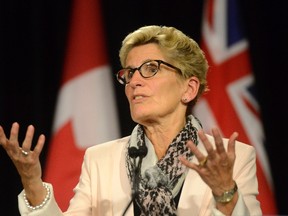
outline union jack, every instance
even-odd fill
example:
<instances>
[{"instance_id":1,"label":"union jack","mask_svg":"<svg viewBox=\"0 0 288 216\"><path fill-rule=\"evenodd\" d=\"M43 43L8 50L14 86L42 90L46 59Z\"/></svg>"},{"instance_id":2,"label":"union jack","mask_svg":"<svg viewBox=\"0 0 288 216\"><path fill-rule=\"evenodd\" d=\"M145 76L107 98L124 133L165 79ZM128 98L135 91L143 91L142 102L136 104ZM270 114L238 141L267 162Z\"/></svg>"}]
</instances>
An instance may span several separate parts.
<instances>
[{"instance_id":1,"label":"union jack","mask_svg":"<svg viewBox=\"0 0 288 216\"><path fill-rule=\"evenodd\" d=\"M257 153L257 172L259 187L259 194L258 198L261 204L263 214L275 214L276 210L273 192L273 184L268 159L265 152L264 143L265 139L260 114L260 109L256 99L254 79L249 60L249 45L241 28L241 16L238 10L237 0L207 0L204 5L204 9L202 25L202 37L201 46L206 56L210 66L208 74L208 85L211 90L200 99L193 112L201 121L205 130L209 133L212 127L217 126L221 131L223 136L229 136L235 131L239 132L239 140L254 146Z\"/></svg>"}]
</instances>

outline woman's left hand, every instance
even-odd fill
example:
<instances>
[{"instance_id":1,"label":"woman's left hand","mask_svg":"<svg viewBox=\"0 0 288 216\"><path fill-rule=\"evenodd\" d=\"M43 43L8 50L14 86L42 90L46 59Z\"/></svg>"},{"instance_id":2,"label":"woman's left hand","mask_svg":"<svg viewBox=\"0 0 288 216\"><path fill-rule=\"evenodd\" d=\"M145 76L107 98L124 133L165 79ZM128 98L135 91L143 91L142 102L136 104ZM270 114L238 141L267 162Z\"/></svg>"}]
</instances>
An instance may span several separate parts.
<instances>
[{"instance_id":1,"label":"woman's left hand","mask_svg":"<svg viewBox=\"0 0 288 216\"><path fill-rule=\"evenodd\" d=\"M187 144L199 162L199 164L194 163L189 161L184 157L180 157L181 162L188 167L194 170L199 174L202 179L211 189L214 195L219 196L223 194L224 192L233 188L235 183L233 179L233 170L235 159L235 142L238 136L238 132L234 132L230 137L228 143L227 152L224 147L222 138L218 129L214 128L212 132L215 142L216 149L213 146L206 136L202 130L198 132L199 137L207 151L207 155L201 152L197 147L192 141L188 141Z\"/></svg>"}]
</instances>

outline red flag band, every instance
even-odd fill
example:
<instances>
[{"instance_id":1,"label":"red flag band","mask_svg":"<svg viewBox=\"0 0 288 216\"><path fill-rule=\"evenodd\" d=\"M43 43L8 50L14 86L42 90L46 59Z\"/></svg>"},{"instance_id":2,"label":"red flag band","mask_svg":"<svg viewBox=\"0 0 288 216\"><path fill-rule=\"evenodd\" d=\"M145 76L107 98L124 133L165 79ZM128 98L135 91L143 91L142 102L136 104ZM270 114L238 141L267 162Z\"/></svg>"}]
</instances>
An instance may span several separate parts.
<instances>
[{"instance_id":1,"label":"red flag band","mask_svg":"<svg viewBox=\"0 0 288 216\"><path fill-rule=\"evenodd\" d=\"M120 134L118 123L118 119L110 68L107 62L107 57L100 13L99 2L94 0L74 0L72 7L72 12L69 35L63 74L62 85L58 97L53 129L53 135L48 152L44 176L44 180L53 184L56 199L61 209L66 211L69 201L73 195L73 189L76 185L79 179L84 152L87 147L113 139L118 138Z\"/></svg>"}]
</instances>

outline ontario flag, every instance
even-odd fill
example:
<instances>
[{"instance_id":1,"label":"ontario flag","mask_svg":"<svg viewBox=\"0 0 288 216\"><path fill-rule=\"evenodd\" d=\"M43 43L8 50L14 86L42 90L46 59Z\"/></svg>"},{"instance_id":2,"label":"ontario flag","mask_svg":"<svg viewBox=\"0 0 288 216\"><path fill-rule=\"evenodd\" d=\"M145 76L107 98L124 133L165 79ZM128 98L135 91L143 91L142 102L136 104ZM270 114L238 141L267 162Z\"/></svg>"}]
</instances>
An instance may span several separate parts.
<instances>
[{"instance_id":1,"label":"ontario flag","mask_svg":"<svg viewBox=\"0 0 288 216\"><path fill-rule=\"evenodd\" d=\"M52 139L49 145L47 159L44 171L44 180L53 184L56 199L60 208L64 211L67 209L69 202L73 195L73 189L78 182L85 149L90 146L98 144L119 137L119 128L117 110L114 95L114 90L111 70L108 64L105 46L105 41L100 11L100 6L98 0L73 0L72 7L70 25L68 36L68 42L64 66L62 83L58 97L54 122Z\"/></svg>"},{"instance_id":2,"label":"ontario flag","mask_svg":"<svg viewBox=\"0 0 288 216\"><path fill-rule=\"evenodd\" d=\"M269 165L264 146L265 139L260 116L260 110L255 95L254 79L249 60L249 46L241 28L240 15L238 9L237 0L206 0L204 7L202 30L202 40L201 45L209 63L210 67L207 78L210 91L200 99L193 112L202 122L206 132L211 132L211 128L215 126L219 127L223 136L229 137L234 131L239 131L239 140L254 146L257 154L257 174L259 186L259 193L258 200L260 201L263 215L276 214L276 208L273 191L273 185Z\"/></svg>"}]
</instances>

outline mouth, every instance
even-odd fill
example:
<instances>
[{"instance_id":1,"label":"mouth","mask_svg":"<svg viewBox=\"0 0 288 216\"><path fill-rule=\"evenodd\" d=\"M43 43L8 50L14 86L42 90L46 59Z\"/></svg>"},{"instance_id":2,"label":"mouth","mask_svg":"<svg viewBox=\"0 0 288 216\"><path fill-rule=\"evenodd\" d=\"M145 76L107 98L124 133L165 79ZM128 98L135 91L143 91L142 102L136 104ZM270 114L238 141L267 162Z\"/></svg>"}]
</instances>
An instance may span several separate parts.
<instances>
[{"instance_id":1,"label":"mouth","mask_svg":"<svg viewBox=\"0 0 288 216\"><path fill-rule=\"evenodd\" d=\"M135 100L142 99L144 97L140 95L137 95L132 98Z\"/></svg>"}]
</instances>

